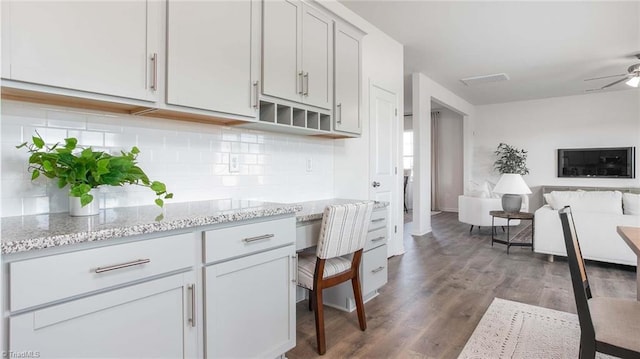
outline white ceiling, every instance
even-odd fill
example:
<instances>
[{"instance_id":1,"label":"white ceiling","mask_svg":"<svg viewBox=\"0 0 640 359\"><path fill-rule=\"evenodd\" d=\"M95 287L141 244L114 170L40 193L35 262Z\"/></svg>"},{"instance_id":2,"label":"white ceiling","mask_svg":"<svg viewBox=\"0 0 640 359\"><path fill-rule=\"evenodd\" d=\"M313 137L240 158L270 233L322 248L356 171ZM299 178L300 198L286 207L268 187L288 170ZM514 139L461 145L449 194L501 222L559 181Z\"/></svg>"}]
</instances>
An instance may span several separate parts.
<instances>
[{"instance_id":1,"label":"white ceiling","mask_svg":"<svg viewBox=\"0 0 640 359\"><path fill-rule=\"evenodd\" d=\"M632 55L640 53L640 1L612 2L573 1L563 2L540 1L534 2L480 1L470 2L442 1L340 0L343 4L404 45L405 81L412 72L421 72L474 105L479 105L551 97L584 94L586 89L600 87L617 79L607 79L585 82L587 78L626 73L627 67L640 61ZM509 81L485 84L469 87L460 82L462 78L499 73L508 73ZM622 83L606 91L635 90Z\"/></svg>"}]
</instances>

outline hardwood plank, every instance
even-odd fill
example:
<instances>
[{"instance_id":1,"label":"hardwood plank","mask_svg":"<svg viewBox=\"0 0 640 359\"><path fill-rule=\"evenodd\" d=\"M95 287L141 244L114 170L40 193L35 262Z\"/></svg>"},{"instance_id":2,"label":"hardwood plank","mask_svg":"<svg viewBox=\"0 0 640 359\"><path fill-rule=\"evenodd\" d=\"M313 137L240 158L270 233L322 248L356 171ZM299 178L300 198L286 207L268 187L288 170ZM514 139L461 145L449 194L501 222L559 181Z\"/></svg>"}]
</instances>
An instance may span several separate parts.
<instances>
[{"instance_id":1,"label":"hardwood plank","mask_svg":"<svg viewBox=\"0 0 640 359\"><path fill-rule=\"evenodd\" d=\"M552 263L543 255L533 253L529 247L512 247L508 256L505 245L496 244L492 248L490 227L469 233L469 226L457 221L457 213L444 213L432 216L433 233L419 237L409 236L411 223L405 224L405 242L406 254L389 259L389 282L381 290L379 296L365 304L368 329L364 332L359 331L357 313L345 313L325 306L325 320L327 351L324 358L456 358L494 297L575 313L575 306L567 261L559 257ZM596 295L635 299L635 267L586 262L591 286ZM307 310L307 302L303 301L297 305L297 346L286 354L289 359L317 357L313 314ZM527 236L525 225L514 230L521 231L522 238Z\"/></svg>"}]
</instances>

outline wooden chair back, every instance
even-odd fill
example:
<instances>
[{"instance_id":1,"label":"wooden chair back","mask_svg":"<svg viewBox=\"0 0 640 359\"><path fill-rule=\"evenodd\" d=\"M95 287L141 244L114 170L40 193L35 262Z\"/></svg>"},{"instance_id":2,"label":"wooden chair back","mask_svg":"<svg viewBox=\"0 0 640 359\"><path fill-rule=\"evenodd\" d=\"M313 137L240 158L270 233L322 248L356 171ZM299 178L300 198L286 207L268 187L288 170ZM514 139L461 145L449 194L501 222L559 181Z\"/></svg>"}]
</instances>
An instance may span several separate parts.
<instances>
[{"instance_id":1,"label":"wooden chair back","mask_svg":"<svg viewBox=\"0 0 640 359\"><path fill-rule=\"evenodd\" d=\"M588 339L595 341L595 332L589 308L588 301L592 296L585 267L584 260L582 256L571 208L567 206L558 211L562 226L573 288L576 305L582 336L587 336Z\"/></svg>"}]
</instances>

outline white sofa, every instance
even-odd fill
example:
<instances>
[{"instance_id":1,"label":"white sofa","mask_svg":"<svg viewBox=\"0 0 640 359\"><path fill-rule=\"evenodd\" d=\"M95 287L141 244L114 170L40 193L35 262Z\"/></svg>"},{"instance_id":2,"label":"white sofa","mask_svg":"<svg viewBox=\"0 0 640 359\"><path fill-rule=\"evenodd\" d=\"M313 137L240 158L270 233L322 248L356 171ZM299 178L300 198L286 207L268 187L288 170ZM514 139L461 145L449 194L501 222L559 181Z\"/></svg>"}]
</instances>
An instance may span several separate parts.
<instances>
[{"instance_id":1,"label":"white sofa","mask_svg":"<svg viewBox=\"0 0 640 359\"><path fill-rule=\"evenodd\" d=\"M554 191L544 195L547 204L535 211L534 251L538 253L549 254L552 261L553 255L566 256L566 251L562 228L557 210L567 205L571 206L578 238L584 259L636 266L638 261L636 256L616 231L616 226L640 226L640 195L628 193L623 194L618 191Z\"/></svg>"}]
</instances>

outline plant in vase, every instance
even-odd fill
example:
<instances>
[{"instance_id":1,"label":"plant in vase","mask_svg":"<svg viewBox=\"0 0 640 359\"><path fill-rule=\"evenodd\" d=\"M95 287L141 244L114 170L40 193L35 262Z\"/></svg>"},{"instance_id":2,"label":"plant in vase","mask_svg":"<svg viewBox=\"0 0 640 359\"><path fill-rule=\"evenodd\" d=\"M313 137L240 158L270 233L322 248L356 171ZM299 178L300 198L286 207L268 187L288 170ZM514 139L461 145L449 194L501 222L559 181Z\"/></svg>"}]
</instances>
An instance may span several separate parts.
<instances>
[{"instance_id":1,"label":"plant in vase","mask_svg":"<svg viewBox=\"0 0 640 359\"><path fill-rule=\"evenodd\" d=\"M502 176L494 188L494 192L503 194L502 199L502 207L505 212L516 213L520 211L522 203L522 199L521 195L532 193L522 177L522 175L528 174L530 170L526 167L527 151L522 149L517 148L501 142L494 153L498 157L494 163L494 167Z\"/></svg>"},{"instance_id":2,"label":"plant in vase","mask_svg":"<svg viewBox=\"0 0 640 359\"><path fill-rule=\"evenodd\" d=\"M97 214L99 209L97 202L93 202L94 198L92 191L102 185L119 186L126 184L137 185L151 189L159 197L154 200L156 205L163 207L165 199L173 198L173 194L167 192L165 184L158 181L151 181L142 169L137 166L136 158L140 152L138 148L134 146L129 152L121 151L121 155L112 155L103 151L96 151L89 147L85 148L77 147L77 138L66 138L64 145L57 143L51 146L47 145L37 132L32 138L32 143L25 142L15 148L26 148L30 154L28 170L32 173L31 180L35 180L41 175L53 179L57 179L57 186L62 189L69 184L70 210L70 215L88 215ZM91 210L86 209L92 203Z\"/></svg>"}]
</instances>

